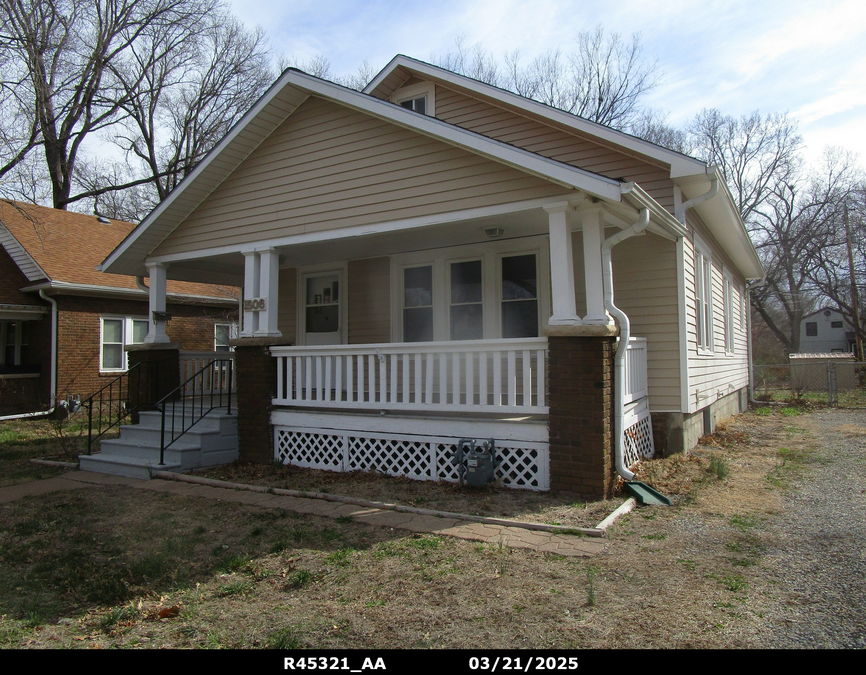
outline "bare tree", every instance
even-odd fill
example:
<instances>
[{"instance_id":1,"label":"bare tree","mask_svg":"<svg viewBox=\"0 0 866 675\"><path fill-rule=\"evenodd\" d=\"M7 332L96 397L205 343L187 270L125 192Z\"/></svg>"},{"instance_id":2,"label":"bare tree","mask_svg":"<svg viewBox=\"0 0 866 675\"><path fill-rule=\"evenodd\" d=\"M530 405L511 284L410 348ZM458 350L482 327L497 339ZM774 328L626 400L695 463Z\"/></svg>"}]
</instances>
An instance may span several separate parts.
<instances>
[{"instance_id":1,"label":"bare tree","mask_svg":"<svg viewBox=\"0 0 866 675\"><path fill-rule=\"evenodd\" d=\"M831 148L825 151L820 174L813 177L812 190L825 194L831 194L822 229L818 229L813 233L822 241L817 251L815 263L808 270L809 275L819 293L828 299L845 317L853 328L859 332L861 340L866 339L866 328L862 323L866 313L864 305L863 281L866 277L866 185L863 174L851 153L837 148Z\"/></svg>"},{"instance_id":2,"label":"bare tree","mask_svg":"<svg viewBox=\"0 0 866 675\"><path fill-rule=\"evenodd\" d=\"M17 99L28 104L28 120L34 120L38 128L38 138L31 143L22 143L20 152L27 154L38 144L43 150L52 190L52 200L55 208L65 208L73 200L72 191L75 167L85 139L92 133L116 123L125 97L110 75L112 66L124 58L131 48L153 25L185 25L193 21L204 0L0 0L0 14L3 26L0 42L1 57L13 71L21 85L17 90Z\"/></svg>"},{"instance_id":3,"label":"bare tree","mask_svg":"<svg viewBox=\"0 0 866 675\"><path fill-rule=\"evenodd\" d=\"M702 110L689 127L689 144L700 158L721 169L764 265L766 275L765 284L751 293L752 306L789 353L799 351L799 327L802 317L815 305L816 293L808 273L809 266L814 264L820 243L815 228L823 227L833 193L813 189L817 184L804 175L800 155L801 141L794 122L785 114L762 115L757 112L739 118L723 115L719 110Z\"/></svg>"},{"instance_id":4,"label":"bare tree","mask_svg":"<svg viewBox=\"0 0 866 675\"><path fill-rule=\"evenodd\" d=\"M639 34L634 34L630 40L625 40L618 34L605 35L602 27L577 34L575 51L565 53L560 49L544 52L525 66L519 51L504 55L504 67L500 66L496 58L480 45L466 46L462 37L458 38L456 50L433 60L442 67L492 85L502 87L551 106L618 129L626 129L641 116L641 98L659 83L658 63L644 56Z\"/></svg>"},{"instance_id":5,"label":"bare tree","mask_svg":"<svg viewBox=\"0 0 866 675\"><path fill-rule=\"evenodd\" d=\"M157 201L163 199L195 166L255 102L271 82L270 59L263 30L248 31L223 7L216 6L199 16L193 24L158 26L131 49L127 59L117 65L113 72L122 90L122 109L126 116L122 129L113 139L126 153L129 160L140 160L144 179L153 186ZM91 189L86 195L96 197L99 193ZM135 188L135 181L125 184Z\"/></svg>"}]
</instances>

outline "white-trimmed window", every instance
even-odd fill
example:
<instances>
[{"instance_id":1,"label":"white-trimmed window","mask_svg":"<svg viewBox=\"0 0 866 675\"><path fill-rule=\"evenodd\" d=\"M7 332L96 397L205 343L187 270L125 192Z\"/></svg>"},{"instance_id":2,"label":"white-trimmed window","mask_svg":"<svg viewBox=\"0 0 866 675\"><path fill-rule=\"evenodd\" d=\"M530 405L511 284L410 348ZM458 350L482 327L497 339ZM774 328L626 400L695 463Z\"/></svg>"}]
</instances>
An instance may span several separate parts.
<instances>
[{"instance_id":1,"label":"white-trimmed window","mask_svg":"<svg viewBox=\"0 0 866 675\"><path fill-rule=\"evenodd\" d=\"M724 275L724 318L725 352L732 355L734 351L734 287L733 280L729 272L725 270Z\"/></svg>"},{"instance_id":2,"label":"white-trimmed window","mask_svg":"<svg viewBox=\"0 0 866 675\"><path fill-rule=\"evenodd\" d=\"M696 304L697 347L699 352L713 352L713 314L712 291L712 262L709 250L696 236L695 241L695 282Z\"/></svg>"},{"instance_id":3,"label":"white-trimmed window","mask_svg":"<svg viewBox=\"0 0 866 675\"><path fill-rule=\"evenodd\" d=\"M435 116L435 101L434 97L435 87L432 82L423 82L417 84L399 88L391 96L391 102L412 111L429 116Z\"/></svg>"},{"instance_id":4,"label":"white-trimmed window","mask_svg":"<svg viewBox=\"0 0 866 675\"><path fill-rule=\"evenodd\" d=\"M539 249L513 250L513 242L502 241L496 244L480 245L461 250L469 255L465 257L451 257L455 251L447 249L392 257L392 315L397 319L392 329L392 340L406 342L538 337L541 329L541 319L549 308L549 291L540 292L539 280L547 277L546 259Z\"/></svg>"},{"instance_id":5,"label":"white-trimmed window","mask_svg":"<svg viewBox=\"0 0 866 675\"><path fill-rule=\"evenodd\" d=\"M229 341L238 337L238 325L235 323L214 323L214 351L219 352L226 352L233 351L233 347L230 346Z\"/></svg>"},{"instance_id":6,"label":"white-trimmed window","mask_svg":"<svg viewBox=\"0 0 866 675\"><path fill-rule=\"evenodd\" d=\"M128 367L127 355L125 349L127 345L143 343L148 332L149 324L147 318L131 317L103 316L101 320L100 355L100 372L124 372Z\"/></svg>"},{"instance_id":7,"label":"white-trimmed window","mask_svg":"<svg viewBox=\"0 0 866 675\"><path fill-rule=\"evenodd\" d=\"M27 360L27 352L29 343L28 332L25 326L26 322L20 320L10 321L0 321L0 356L0 366L11 367L23 365Z\"/></svg>"}]
</instances>

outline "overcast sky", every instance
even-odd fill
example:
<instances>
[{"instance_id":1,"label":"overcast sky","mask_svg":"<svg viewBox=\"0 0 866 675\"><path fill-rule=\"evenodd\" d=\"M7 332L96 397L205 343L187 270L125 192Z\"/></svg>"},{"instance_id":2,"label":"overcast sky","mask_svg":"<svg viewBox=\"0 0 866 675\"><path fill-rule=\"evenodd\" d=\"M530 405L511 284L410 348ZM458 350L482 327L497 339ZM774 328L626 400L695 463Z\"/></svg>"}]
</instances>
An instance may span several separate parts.
<instances>
[{"instance_id":1,"label":"overcast sky","mask_svg":"<svg viewBox=\"0 0 866 675\"><path fill-rule=\"evenodd\" d=\"M702 107L714 107L734 116L758 110L762 113L787 111L798 120L810 160L819 156L825 145L840 145L858 153L861 166L866 162L866 3L861 0L784 0L731 0L697 3L678 0L621 0L617 2L588 0L440 0L432 2L381 0L231 0L239 17L249 25L264 26L276 55L293 56L302 62L320 54L330 61L334 74L349 74L366 58L379 70L398 52L423 60L454 50L456 37L463 35L466 46L478 43L498 57L518 48L526 61L549 49L572 50L576 33L602 26L607 33L641 33L645 55L657 59L663 82L645 101L648 105L668 112L670 124L687 123Z\"/></svg>"}]
</instances>

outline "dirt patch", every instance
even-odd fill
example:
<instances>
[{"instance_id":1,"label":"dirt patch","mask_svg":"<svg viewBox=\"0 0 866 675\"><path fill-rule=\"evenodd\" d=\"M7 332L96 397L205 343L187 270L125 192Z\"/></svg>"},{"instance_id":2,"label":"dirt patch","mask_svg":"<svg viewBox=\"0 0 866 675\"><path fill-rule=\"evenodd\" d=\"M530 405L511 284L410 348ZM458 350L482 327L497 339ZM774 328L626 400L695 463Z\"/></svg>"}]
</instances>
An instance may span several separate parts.
<instances>
[{"instance_id":1,"label":"dirt patch","mask_svg":"<svg viewBox=\"0 0 866 675\"><path fill-rule=\"evenodd\" d=\"M53 494L3 505L0 544L4 573L0 578L0 643L4 647L123 647L472 648L482 644L489 648L756 647L767 604L776 601L767 575L774 562L764 557L768 525L779 511L784 487L809 465L800 460L821 443L804 418L775 413L743 416L700 445L692 456L645 462L639 476L675 498L675 506L644 508L626 516L610 530L608 551L592 559L574 559L433 535L413 535L399 531L224 502L114 487ZM543 495L492 489L469 497L453 486L402 481L381 477L236 466L216 473L223 479L343 493L362 498L544 521L578 522L572 511L594 512L598 505L575 505Z\"/></svg>"}]
</instances>

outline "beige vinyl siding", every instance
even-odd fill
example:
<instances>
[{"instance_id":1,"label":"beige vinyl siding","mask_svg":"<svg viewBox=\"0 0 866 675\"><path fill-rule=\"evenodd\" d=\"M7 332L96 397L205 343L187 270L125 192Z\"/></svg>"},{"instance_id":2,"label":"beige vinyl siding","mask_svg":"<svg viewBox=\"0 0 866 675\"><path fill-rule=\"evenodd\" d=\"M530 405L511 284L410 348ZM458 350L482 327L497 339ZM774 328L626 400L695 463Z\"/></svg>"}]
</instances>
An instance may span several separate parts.
<instances>
[{"instance_id":1,"label":"beige vinyl siding","mask_svg":"<svg viewBox=\"0 0 866 675\"><path fill-rule=\"evenodd\" d=\"M747 323L743 323L740 303L744 287L744 279L735 269L698 217L690 211L687 219L691 230L698 232L705 245L710 248L712 260L713 353L698 352L697 342L695 246L694 235L684 238L684 256L689 388L688 397L689 411L696 411L735 391L748 385ZM730 353L725 352L725 326L724 275L725 269L731 274L734 286L734 315L733 319L734 351Z\"/></svg>"},{"instance_id":2,"label":"beige vinyl siding","mask_svg":"<svg viewBox=\"0 0 866 675\"><path fill-rule=\"evenodd\" d=\"M376 223L564 194L569 190L419 134L312 96L283 124L184 221L154 250L154 255L175 254L213 247L238 245L292 235Z\"/></svg>"},{"instance_id":3,"label":"beige vinyl siding","mask_svg":"<svg viewBox=\"0 0 866 675\"><path fill-rule=\"evenodd\" d=\"M350 261L348 267L348 340L349 344L386 343L391 341L390 292L390 259L386 257Z\"/></svg>"},{"instance_id":4,"label":"beige vinyl siding","mask_svg":"<svg viewBox=\"0 0 866 675\"><path fill-rule=\"evenodd\" d=\"M681 410L679 342L679 319L677 305L677 243L651 234L622 241L612 251L615 302L629 317L633 337L647 337L649 402L652 411L677 411ZM582 241L582 232L575 232L573 236L577 309L579 316L585 314L585 286Z\"/></svg>"},{"instance_id":5,"label":"beige vinyl siding","mask_svg":"<svg viewBox=\"0 0 866 675\"><path fill-rule=\"evenodd\" d=\"M283 338L291 340L293 344L297 344L297 323L298 319L297 302L297 270L293 268L279 269L279 284L278 291L279 295L278 328L282 334Z\"/></svg>"},{"instance_id":6,"label":"beige vinyl siding","mask_svg":"<svg viewBox=\"0 0 866 675\"><path fill-rule=\"evenodd\" d=\"M564 163L613 178L637 182L666 209L673 212L673 183L670 178L669 169L616 150L548 123L505 109L437 84L436 89L436 116L442 120Z\"/></svg>"}]
</instances>

